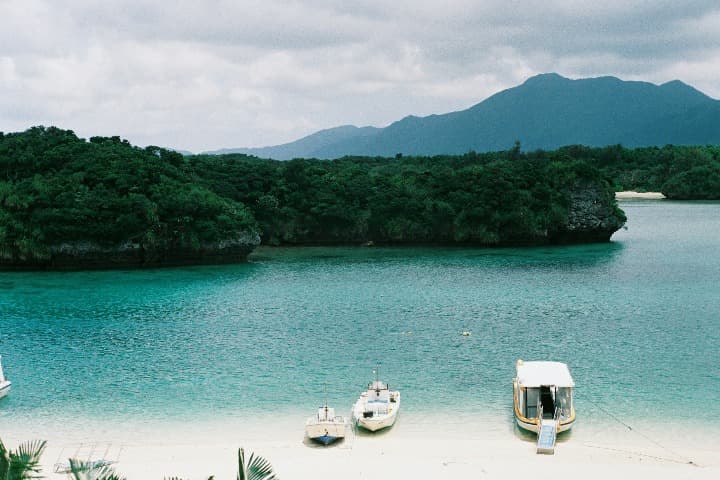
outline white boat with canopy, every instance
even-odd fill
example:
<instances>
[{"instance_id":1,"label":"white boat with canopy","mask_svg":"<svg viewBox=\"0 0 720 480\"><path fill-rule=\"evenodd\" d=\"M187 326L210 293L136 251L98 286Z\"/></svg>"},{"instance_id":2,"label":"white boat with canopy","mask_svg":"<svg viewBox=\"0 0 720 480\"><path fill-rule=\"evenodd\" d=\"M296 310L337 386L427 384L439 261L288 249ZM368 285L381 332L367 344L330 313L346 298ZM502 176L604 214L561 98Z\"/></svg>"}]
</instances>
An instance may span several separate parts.
<instances>
[{"instance_id":1,"label":"white boat with canopy","mask_svg":"<svg viewBox=\"0 0 720 480\"><path fill-rule=\"evenodd\" d=\"M514 381L514 410L517 423L523 429L538 433L538 453L554 453L556 434L571 429L575 422L576 416L573 401L573 391L575 384L566 364L560 362L542 361L533 361L525 362L518 360L516 366L516 377Z\"/></svg>"},{"instance_id":2,"label":"white boat with canopy","mask_svg":"<svg viewBox=\"0 0 720 480\"><path fill-rule=\"evenodd\" d=\"M388 385L378 380L378 374L376 369L376 380L368 385L367 390L361 393L360 397L353 407L353 419L356 425L373 432L392 426L396 420L400 405L400 391L391 391Z\"/></svg>"},{"instance_id":3,"label":"white boat with canopy","mask_svg":"<svg viewBox=\"0 0 720 480\"><path fill-rule=\"evenodd\" d=\"M11 388L12 383L5 377L4 372L2 366L2 358L0 355L0 398L6 396L9 392Z\"/></svg>"}]
</instances>

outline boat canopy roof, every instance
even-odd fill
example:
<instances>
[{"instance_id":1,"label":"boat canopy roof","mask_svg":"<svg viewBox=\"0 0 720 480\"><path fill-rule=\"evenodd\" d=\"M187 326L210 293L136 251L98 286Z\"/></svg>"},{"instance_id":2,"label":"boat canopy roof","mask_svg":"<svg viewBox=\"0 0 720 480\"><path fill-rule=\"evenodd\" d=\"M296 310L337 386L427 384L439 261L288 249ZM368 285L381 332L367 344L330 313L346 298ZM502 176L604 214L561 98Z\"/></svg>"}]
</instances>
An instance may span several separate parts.
<instances>
[{"instance_id":1,"label":"boat canopy roof","mask_svg":"<svg viewBox=\"0 0 720 480\"><path fill-rule=\"evenodd\" d=\"M540 361L532 361L526 362L518 361L517 368L517 377L518 385L522 387L537 387L546 386L569 387L574 387L575 384L571 376L568 368L566 364L560 362Z\"/></svg>"}]
</instances>

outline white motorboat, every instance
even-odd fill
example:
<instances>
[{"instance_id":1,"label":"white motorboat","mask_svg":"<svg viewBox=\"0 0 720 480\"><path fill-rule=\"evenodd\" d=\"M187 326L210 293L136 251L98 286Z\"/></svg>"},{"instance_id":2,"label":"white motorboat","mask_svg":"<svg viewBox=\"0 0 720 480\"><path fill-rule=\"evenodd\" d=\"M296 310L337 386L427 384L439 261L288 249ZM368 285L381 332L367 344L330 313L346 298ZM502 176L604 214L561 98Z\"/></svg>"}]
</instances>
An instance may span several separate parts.
<instances>
[{"instance_id":1,"label":"white motorboat","mask_svg":"<svg viewBox=\"0 0 720 480\"><path fill-rule=\"evenodd\" d=\"M525 362L518 360L516 366L516 377L514 381L514 410L517 423L523 429L538 433L538 453L553 453L557 433L563 432L571 429L575 421L576 417L573 401L573 391L575 384L566 364L558 362L542 361Z\"/></svg>"},{"instance_id":2,"label":"white motorboat","mask_svg":"<svg viewBox=\"0 0 720 480\"><path fill-rule=\"evenodd\" d=\"M400 391L390 391L388 385L378 380L376 370L376 380L368 385L367 390L361 393L360 397L353 407L353 419L356 425L373 432L390 427L394 424L398 414L400 406Z\"/></svg>"},{"instance_id":3,"label":"white motorboat","mask_svg":"<svg viewBox=\"0 0 720 480\"><path fill-rule=\"evenodd\" d=\"M336 415L334 408L329 407L326 402L324 406L320 406L316 415L307 419L305 429L307 437L310 439L327 445L331 443L344 438L348 423L345 417Z\"/></svg>"},{"instance_id":4,"label":"white motorboat","mask_svg":"<svg viewBox=\"0 0 720 480\"><path fill-rule=\"evenodd\" d=\"M0 355L0 398L1 398L8 394L11 388L12 383L5 377L2 366L2 359Z\"/></svg>"}]
</instances>

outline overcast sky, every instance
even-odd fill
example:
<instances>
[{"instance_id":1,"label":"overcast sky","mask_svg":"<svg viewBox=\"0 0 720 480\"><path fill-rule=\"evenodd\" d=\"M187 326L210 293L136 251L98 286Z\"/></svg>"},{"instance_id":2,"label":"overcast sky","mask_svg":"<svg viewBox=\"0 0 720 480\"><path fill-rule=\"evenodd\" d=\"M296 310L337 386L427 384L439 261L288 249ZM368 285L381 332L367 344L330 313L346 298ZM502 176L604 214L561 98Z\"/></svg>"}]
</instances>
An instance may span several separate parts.
<instances>
[{"instance_id":1,"label":"overcast sky","mask_svg":"<svg viewBox=\"0 0 720 480\"><path fill-rule=\"evenodd\" d=\"M326 0L149 1L141 0L0 0L0 132L22 131L33 125L52 125L73 130L80 136L119 135L140 146L152 144L198 152L217 148L273 145L294 140L321 129L346 124L384 126L409 114L421 116L464 109L505 88L513 87L537 73L554 72L573 78L607 75L659 83L679 78L715 98L720 98L720 3L716 0L590 0L515 1L511 0L379 0L346 2Z\"/></svg>"}]
</instances>

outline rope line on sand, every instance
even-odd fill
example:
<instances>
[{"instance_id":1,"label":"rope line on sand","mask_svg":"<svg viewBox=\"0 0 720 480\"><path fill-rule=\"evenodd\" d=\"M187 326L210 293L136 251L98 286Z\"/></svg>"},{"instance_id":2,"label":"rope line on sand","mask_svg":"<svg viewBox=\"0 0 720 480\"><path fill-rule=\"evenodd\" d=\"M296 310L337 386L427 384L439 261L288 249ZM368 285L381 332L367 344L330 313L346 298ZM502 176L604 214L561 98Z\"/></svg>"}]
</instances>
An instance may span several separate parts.
<instances>
[{"instance_id":1,"label":"rope line on sand","mask_svg":"<svg viewBox=\"0 0 720 480\"><path fill-rule=\"evenodd\" d=\"M692 461L681 460L665 457L638 452L630 450L623 449L604 446L596 445L585 443L586 448L587 447L606 450L630 454L642 457L646 457L651 458L657 460L687 465L700 466Z\"/></svg>"},{"instance_id":2,"label":"rope line on sand","mask_svg":"<svg viewBox=\"0 0 720 480\"><path fill-rule=\"evenodd\" d=\"M598 404L588 398L583 398L611 418L631 431L639 435L648 441L654 444L678 458L683 459L681 460L673 459L639 453L626 450L588 445L586 445L595 448L604 448L608 450L613 450L645 456L676 463L685 464L696 466L700 466L691 459L663 445L656 440L640 431L623 421L615 415Z\"/></svg>"}]
</instances>

